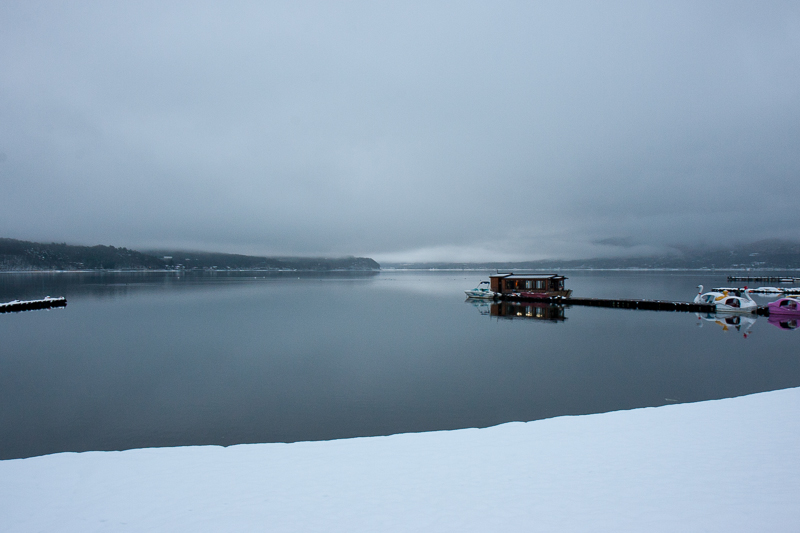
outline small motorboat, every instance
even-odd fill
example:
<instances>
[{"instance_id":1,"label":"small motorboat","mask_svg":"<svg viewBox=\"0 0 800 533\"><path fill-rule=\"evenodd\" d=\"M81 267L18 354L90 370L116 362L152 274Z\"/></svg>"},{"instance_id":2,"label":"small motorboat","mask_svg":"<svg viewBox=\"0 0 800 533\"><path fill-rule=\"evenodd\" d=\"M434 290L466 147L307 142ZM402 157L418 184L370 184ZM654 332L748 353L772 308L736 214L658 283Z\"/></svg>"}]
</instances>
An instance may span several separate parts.
<instances>
[{"instance_id":1,"label":"small motorboat","mask_svg":"<svg viewBox=\"0 0 800 533\"><path fill-rule=\"evenodd\" d=\"M470 290L464 291L468 298L483 299L493 299L498 296L497 293L493 292L490 288L489 281L481 281L476 288Z\"/></svg>"},{"instance_id":2,"label":"small motorboat","mask_svg":"<svg viewBox=\"0 0 800 533\"><path fill-rule=\"evenodd\" d=\"M783 316L796 318L800 318L800 298L786 297L773 301L768 304L769 314L770 317L775 316Z\"/></svg>"},{"instance_id":3,"label":"small motorboat","mask_svg":"<svg viewBox=\"0 0 800 533\"><path fill-rule=\"evenodd\" d=\"M703 293L703 285L698 285L699 291L693 303L715 305L717 312L742 313L757 313L758 305L750 296L749 291L746 287L742 290L723 290L722 292L714 291ZM738 293L742 295L735 294L733 293Z\"/></svg>"}]
</instances>

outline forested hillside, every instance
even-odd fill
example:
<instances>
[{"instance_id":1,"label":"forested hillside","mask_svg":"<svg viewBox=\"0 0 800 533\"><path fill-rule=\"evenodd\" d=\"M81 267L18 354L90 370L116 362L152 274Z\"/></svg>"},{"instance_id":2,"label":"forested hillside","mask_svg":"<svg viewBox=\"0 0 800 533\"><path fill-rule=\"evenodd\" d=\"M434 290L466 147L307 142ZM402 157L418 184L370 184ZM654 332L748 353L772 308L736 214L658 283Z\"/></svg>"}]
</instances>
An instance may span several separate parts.
<instances>
[{"instance_id":1,"label":"forested hillside","mask_svg":"<svg viewBox=\"0 0 800 533\"><path fill-rule=\"evenodd\" d=\"M92 246L71 245L64 243L38 243L5 238L0 238L0 271L71 270L157 270L192 269L279 270L327 271L336 270L380 270L380 264L369 258L350 257L340 258L275 258L217 253L174 251L157 251L144 253L139 251L102 245Z\"/></svg>"}]
</instances>

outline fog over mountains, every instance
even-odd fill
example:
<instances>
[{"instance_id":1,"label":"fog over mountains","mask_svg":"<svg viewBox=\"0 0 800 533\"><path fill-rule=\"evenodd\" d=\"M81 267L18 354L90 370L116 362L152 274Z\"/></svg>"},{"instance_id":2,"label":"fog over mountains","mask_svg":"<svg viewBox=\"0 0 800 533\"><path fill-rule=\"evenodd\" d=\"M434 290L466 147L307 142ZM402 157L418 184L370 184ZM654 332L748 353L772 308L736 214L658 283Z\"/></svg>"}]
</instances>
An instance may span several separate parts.
<instances>
[{"instance_id":1,"label":"fog over mountains","mask_svg":"<svg viewBox=\"0 0 800 533\"><path fill-rule=\"evenodd\" d=\"M701 248L684 246L675 249L673 253L640 257L590 258L571 260L550 260L510 262L457 263L453 262L404 263L385 263L383 268L401 268L424 269L429 268L452 269L512 269L523 270L596 269L754 269L774 270L800 269L800 243L790 241L767 240L724 248Z\"/></svg>"}]
</instances>

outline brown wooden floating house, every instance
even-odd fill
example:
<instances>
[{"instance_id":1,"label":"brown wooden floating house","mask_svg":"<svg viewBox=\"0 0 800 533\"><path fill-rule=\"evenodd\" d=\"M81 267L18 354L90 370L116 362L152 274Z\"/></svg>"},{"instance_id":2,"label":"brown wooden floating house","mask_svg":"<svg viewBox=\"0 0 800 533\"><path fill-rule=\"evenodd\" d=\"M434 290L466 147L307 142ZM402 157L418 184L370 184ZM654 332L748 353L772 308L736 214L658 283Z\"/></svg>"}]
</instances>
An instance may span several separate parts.
<instances>
[{"instance_id":1,"label":"brown wooden floating house","mask_svg":"<svg viewBox=\"0 0 800 533\"><path fill-rule=\"evenodd\" d=\"M567 278L556 274L534 274L516 275L512 273L498 274L490 276L490 287L493 292L503 295L516 295L524 297L540 298L560 296L565 298L571 296L572 290L565 289L564 283Z\"/></svg>"}]
</instances>

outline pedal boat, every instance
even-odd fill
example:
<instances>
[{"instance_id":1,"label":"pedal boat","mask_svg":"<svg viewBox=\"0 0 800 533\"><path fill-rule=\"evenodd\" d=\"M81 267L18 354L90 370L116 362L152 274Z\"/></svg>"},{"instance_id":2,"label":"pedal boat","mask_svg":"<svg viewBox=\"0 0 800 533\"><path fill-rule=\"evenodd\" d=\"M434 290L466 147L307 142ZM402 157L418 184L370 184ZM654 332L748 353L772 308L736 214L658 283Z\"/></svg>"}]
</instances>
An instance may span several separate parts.
<instances>
[{"instance_id":1,"label":"pedal boat","mask_svg":"<svg viewBox=\"0 0 800 533\"><path fill-rule=\"evenodd\" d=\"M800 318L800 298L784 297L772 302L768 303L769 315L770 317L777 316L792 318Z\"/></svg>"},{"instance_id":2,"label":"pedal boat","mask_svg":"<svg viewBox=\"0 0 800 533\"><path fill-rule=\"evenodd\" d=\"M735 295L727 290L720 292L714 291L703 293L703 285L698 285L699 291L694 300L694 303L716 305L716 312L737 313L756 313L758 308L757 303L750 297L749 290L746 288L741 292L742 296Z\"/></svg>"}]
</instances>

